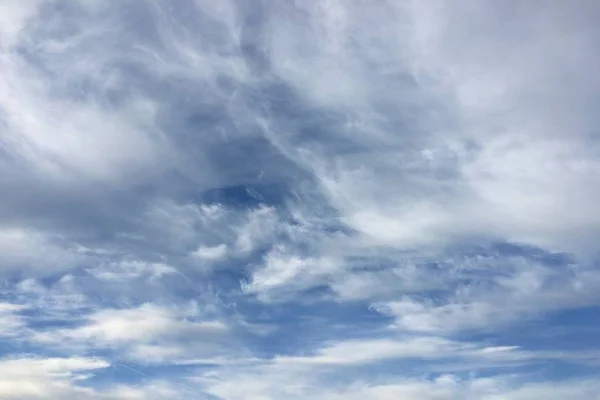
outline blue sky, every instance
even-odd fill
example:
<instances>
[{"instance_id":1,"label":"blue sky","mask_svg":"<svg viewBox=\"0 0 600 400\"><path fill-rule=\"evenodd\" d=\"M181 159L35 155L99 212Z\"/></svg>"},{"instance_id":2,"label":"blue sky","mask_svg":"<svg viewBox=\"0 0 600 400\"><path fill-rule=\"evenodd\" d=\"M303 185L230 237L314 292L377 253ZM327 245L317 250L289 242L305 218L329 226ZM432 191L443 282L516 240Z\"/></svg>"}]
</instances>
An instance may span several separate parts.
<instances>
[{"instance_id":1,"label":"blue sky","mask_svg":"<svg viewBox=\"0 0 600 400\"><path fill-rule=\"evenodd\" d=\"M597 241L600 234L600 143L598 136L600 7L597 1L428 1L298 0L294 1L134 0L4 0L0 8L0 399L151 399L264 400L273 399L476 400L599 399L600 274Z\"/></svg>"}]
</instances>

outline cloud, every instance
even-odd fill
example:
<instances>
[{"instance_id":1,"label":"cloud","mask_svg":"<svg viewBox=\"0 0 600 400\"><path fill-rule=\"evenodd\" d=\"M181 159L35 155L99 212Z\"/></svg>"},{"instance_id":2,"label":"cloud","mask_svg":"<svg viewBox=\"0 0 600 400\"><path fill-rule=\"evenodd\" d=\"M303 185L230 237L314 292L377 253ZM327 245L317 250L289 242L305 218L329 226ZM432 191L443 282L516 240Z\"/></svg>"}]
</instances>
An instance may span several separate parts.
<instances>
[{"instance_id":1,"label":"cloud","mask_svg":"<svg viewBox=\"0 0 600 400\"><path fill-rule=\"evenodd\" d=\"M6 270L14 270L18 268L25 268L43 273L44 269L51 267L54 271L59 270L66 270L72 267L74 264L83 259L83 255L78 253L74 243L65 243L64 239L60 237L54 238L41 232L30 230L13 228L0 230L0 266Z\"/></svg>"},{"instance_id":2,"label":"cloud","mask_svg":"<svg viewBox=\"0 0 600 400\"><path fill-rule=\"evenodd\" d=\"M326 257L316 258L310 257L304 258L288 254L285 250L280 248L267 253L264 259L264 265L255 270L252 276L252 280L243 286L244 292L256 294L267 301L272 298L284 296L291 291L306 289L310 288L328 276L337 273L340 267L339 264L335 259Z\"/></svg>"},{"instance_id":3,"label":"cloud","mask_svg":"<svg viewBox=\"0 0 600 400\"><path fill-rule=\"evenodd\" d=\"M587 110L589 74L578 74L576 64L593 65L593 33L584 27L588 17L583 10L573 10L563 19L561 6L536 13L531 6L502 7L488 2L466 2L453 9L441 3L419 5L413 2L386 3L378 7L363 7L354 2L346 3L330 2L322 5L303 5L298 11L287 7L285 17L269 20L272 63L276 71L303 94L342 114L337 129L327 131L332 140L299 142L302 153L291 149L318 177L330 199L350 226L382 243L403 248L451 242L475 235L528 243L568 251L585 251L585 239L599 225L590 199L594 198L597 176L597 143L592 139ZM497 16L513 12L517 15L512 25ZM302 13L310 17L311 30L303 29ZM340 151L348 140L353 144L353 152ZM567 83L564 76L572 76L578 83ZM367 34L360 28L366 25L374 27Z\"/></svg>"},{"instance_id":4,"label":"cloud","mask_svg":"<svg viewBox=\"0 0 600 400\"><path fill-rule=\"evenodd\" d=\"M0 303L0 324L3 328L0 328L0 336L11 337L18 335L21 330L26 325L25 320L19 313L20 311L25 310L27 306L15 304L7 303Z\"/></svg>"},{"instance_id":5,"label":"cloud","mask_svg":"<svg viewBox=\"0 0 600 400\"><path fill-rule=\"evenodd\" d=\"M598 6L591 0L572 5L467 0L451 6L445 2L330 0L246 4L237 0L56 1L0 2L0 212L0 333L6 343L0 351L0 398L182 399L373 398L472 399L595 398L597 357L598 258L600 161L596 131Z\"/></svg>"},{"instance_id":6,"label":"cloud","mask_svg":"<svg viewBox=\"0 0 600 400\"><path fill-rule=\"evenodd\" d=\"M494 347L478 348L472 344L449 341L443 338L422 336L424 337L407 338L403 340L384 339L354 340L341 341L320 349L314 356L294 357L279 357L275 359L276 363L284 365L337 365L341 366L362 365L373 363L380 363L387 360L400 359L439 359L457 357L467 357L505 353L509 353L515 348L507 347Z\"/></svg>"},{"instance_id":7,"label":"cloud","mask_svg":"<svg viewBox=\"0 0 600 400\"><path fill-rule=\"evenodd\" d=\"M443 374L430 379L423 378L395 379L378 383L367 383L359 379L353 383L326 384L313 374L303 374L295 370L289 374L280 369L272 369L254 373L250 372L224 375L216 374L198 380L208 386L207 392L224 399L250 399L288 397L294 399L300 399L308 395L314 398L326 400L343 399L361 399L365 398L383 400L401 398L442 400L460 398L491 400L510 398L510 399L531 400L544 396L551 399L557 399L572 395L584 399L596 399L598 384L593 380L581 380L554 382L523 383L509 375L490 378L482 377L461 378L459 375Z\"/></svg>"},{"instance_id":8,"label":"cloud","mask_svg":"<svg viewBox=\"0 0 600 400\"><path fill-rule=\"evenodd\" d=\"M443 338L431 337L407 337L403 339L358 339L342 340L323 346L313 354L290 356L279 356L269 360L250 360L221 365L219 369L200 374L192 379L209 393L225 399L290 397L294 399L309 396L320 399L357 398L388 399L401 397L442 399L469 398L487 400L520 396L524 399L534 399L537 394L552 394L555 389L560 394L576 393L586 398L594 398L596 384L591 380L548 382L526 382L520 375L497 373L490 377L463 373L473 368L483 372L503 366L507 369L535 361L551 359L568 360L568 355L549 352L528 352L513 346L486 346L481 344L451 341ZM399 377L396 371L411 368ZM381 371L374 377L369 377L370 371ZM589 360L585 356L578 360L570 360L578 362Z\"/></svg>"},{"instance_id":9,"label":"cloud","mask_svg":"<svg viewBox=\"0 0 600 400\"><path fill-rule=\"evenodd\" d=\"M516 388L506 388L503 384L492 379L478 379L465 382L455 380L452 376L447 376L432 382L414 381L395 384L366 387L359 385L325 397L325 399L351 399L370 398L380 400L400 398L413 398L437 400L451 399L459 397L464 398L475 398L485 400L493 400L506 398L524 400L532 400L538 398L559 399L565 396L576 396L583 399L595 399L597 386L593 381L571 382L556 384L547 383L526 385Z\"/></svg>"},{"instance_id":10,"label":"cloud","mask_svg":"<svg viewBox=\"0 0 600 400\"><path fill-rule=\"evenodd\" d=\"M0 397L7 399L31 400L36 399L60 399L85 398L102 400L133 399L158 399L167 396L171 398L183 398L183 393L160 381L150 382L137 386L117 385L99 390L86 386L85 382L92 379L94 373L110 368L110 364L104 360L91 358L38 358L24 357L0 360L0 370L2 374L0 381Z\"/></svg>"},{"instance_id":11,"label":"cloud","mask_svg":"<svg viewBox=\"0 0 600 400\"><path fill-rule=\"evenodd\" d=\"M21 32L29 19L34 16L39 4L38 0L24 4L13 3L2 3L2 27L3 25L2 34L2 49L9 48L14 45L14 42Z\"/></svg>"},{"instance_id":12,"label":"cloud","mask_svg":"<svg viewBox=\"0 0 600 400\"><path fill-rule=\"evenodd\" d=\"M183 358L191 356L192 346L183 346L182 341L195 342L202 342L205 349L199 349L208 352L213 351L219 344L219 338L227 333L228 327L220 321L200 321L188 320L197 314L193 309L189 310L164 307L153 304L143 304L139 307L126 309L103 309L87 316L80 317L84 322L75 327L40 331L33 335L32 340L41 344L67 349L73 348L88 351L92 349L109 349L118 350L124 353L124 357L141 362L168 362L176 357Z\"/></svg>"},{"instance_id":13,"label":"cloud","mask_svg":"<svg viewBox=\"0 0 600 400\"><path fill-rule=\"evenodd\" d=\"M395 317L395 329L450 334L462 331L489 331L500 327L525 321L532 318L543 318L560 311L597 306L599 300L592 288L599 276L593 265L572 265L562 268L543 264L535 260L517 257L509 258L492 258L485 261L484 277L479 278L476 284L471 281L464 281L461 275L475 274L485 258L478 258L478 263L467 262L455 266L461 269L460 273L451 272L442 279L446 282L455 280L456 284L451 292L446 292L445 298L439 295L437 299L406 296L389 301L375 302L373 309Z\"/></svg>"},{"instance_id":14,"label":"cloud","mask_svg":"<svg viewBox=\"0 0 600 400\"><path fill-rule=\"evenodd\" d=\"M407 259L403 260L397 265L396 260L376 259L372 261L387 264L391 262L391 267L367 271L355 271L351 273L345 273L331 282L331 289L340 300L347 301L354 301L366 299L374 299L397 298L398 296L412 293L417 294L425 291L442 290L448 285L448 281L455 279L450 273L445 275L443 267L435 266L429 266L420 262ZM350 264L363 264L365 260L360 259Z\"/></svg>"},{"instance_id":15,"label":"cloud","mask_svg":"<svg viewBox=\"0 0 600 400\"><path fill-rule=\"evenodd\" d=\"M192 256L202 259L211 260L218 260L226 256L227 251L227 247L224 243L216 246L210 247L200 247L192 253Z\"/></svg>"},{"instance_id":16,"label":"cloud","mask_svg":"<svg viewBox=\"0 0 600 400\"><path fill-rule=\"evenodd\" d=\"M0 368L2 375L0 382L0 395L7 399L36 399L67 398L67 396L93 396L95 391L77 385L77 381L88 379L88 374L99 369L107 368L110 364L103 360L87 358L18 358L14 359L4 359L0 361Z\"/></svg>"},{"instance_id":17,"label":"cloud","mask_svg":"<svg viewBox=\"0 0 600 400\"><path fill-rule=\"evenodd\" d=\"M102 183L109 183L135 176L142 176L153 165L159 165L158 161L167 145L161 142L160 136L152 132L150 126L154 112L151 105L144 101L132 102L118 110L111 110L107 107L93 102L81 103L62 99L49 93L34 66L12 54L12 57L4 57L2 69L8 78L0 89L0 104L4 114L3 122L7 128L3 132L1 139L3 148L10 153L15 161L33 168L35 172L54 180L90 179ZM56 57L56 53L51 55L43 54L39 56Z\"/></svg>"}]
</instances>

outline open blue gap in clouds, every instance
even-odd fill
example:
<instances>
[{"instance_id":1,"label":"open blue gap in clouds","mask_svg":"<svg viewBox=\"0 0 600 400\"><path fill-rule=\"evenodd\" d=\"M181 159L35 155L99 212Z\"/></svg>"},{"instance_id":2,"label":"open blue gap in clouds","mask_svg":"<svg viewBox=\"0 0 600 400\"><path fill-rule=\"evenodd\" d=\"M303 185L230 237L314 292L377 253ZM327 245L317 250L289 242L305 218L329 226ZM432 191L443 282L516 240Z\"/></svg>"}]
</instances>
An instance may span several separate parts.
<instances>
[{"instance_id":1,"label":"open blue gap in clouds","mask_svg":"<svg viewBox=\"0 0 600 400\"><path fill-rule=\"evenodd\" d=\"M590 0L575 4L477 1L443 2L333 0L281 2L248 1L9 1L0 2L0 251L0 398L5 399L415 399L598 399L600 354L597 341L600 274L598 267L600 156L593 105L598 103L598 5Z\"/></svg>"}]
</instances>

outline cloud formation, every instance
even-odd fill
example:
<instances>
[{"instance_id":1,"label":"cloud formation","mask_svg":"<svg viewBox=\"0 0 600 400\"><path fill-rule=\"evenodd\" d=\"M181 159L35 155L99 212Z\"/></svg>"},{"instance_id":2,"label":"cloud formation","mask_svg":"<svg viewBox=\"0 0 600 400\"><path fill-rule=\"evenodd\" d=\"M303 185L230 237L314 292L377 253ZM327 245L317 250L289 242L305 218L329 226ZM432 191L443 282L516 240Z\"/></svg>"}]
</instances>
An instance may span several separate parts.
<instances>
[{"instance_id":1,"label":"cloud formation","mask_svg":"<svg viewBox=\"0 0 600 400\"><path fill-rule=\"evenodd\" d=\"M185 0L100 2L95 0L9 1L0 2L0 337L0 397L10 399L324 399L468 399L477 400L559 398L597 399L599 358L597 309L600 305L597 238L600 233L600 152L595 111L600 89L597 72L600 7L592 0L575 4L478 1L443 2L338 0L277 2Z\"/></svg>"}]
</instances>

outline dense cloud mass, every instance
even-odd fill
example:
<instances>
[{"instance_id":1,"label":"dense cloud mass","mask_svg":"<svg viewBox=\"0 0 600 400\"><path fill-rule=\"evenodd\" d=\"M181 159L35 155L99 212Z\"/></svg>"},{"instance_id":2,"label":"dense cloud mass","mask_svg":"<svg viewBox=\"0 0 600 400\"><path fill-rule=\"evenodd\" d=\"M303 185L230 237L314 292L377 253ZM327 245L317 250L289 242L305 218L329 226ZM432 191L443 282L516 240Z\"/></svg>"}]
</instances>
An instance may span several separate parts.
<instances>
[{"instance_id":1,"label":"dense cloud mass","mask_svg":"<svg viewBox=\"0 0 600 400\"><path fill-rule=\"evenodd\" d=\"M599 399L600 270L597 243L600 234L600 141L596 108L600 100L600 3L593 0L568 1L263 0L2 0L0 10L0 398L9 400L132 399L266 400L270 399L477 400Z\"/></svg>"}]
</instances>

